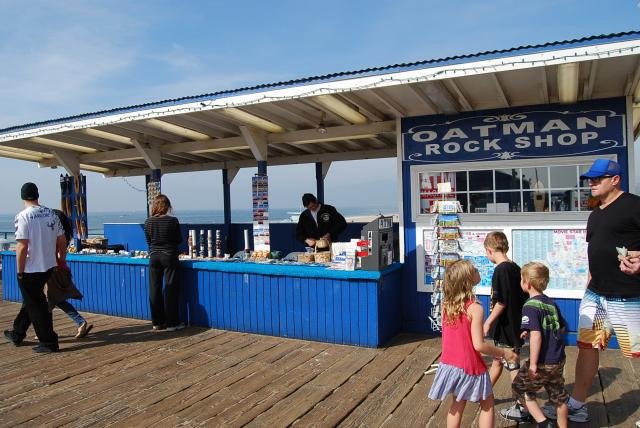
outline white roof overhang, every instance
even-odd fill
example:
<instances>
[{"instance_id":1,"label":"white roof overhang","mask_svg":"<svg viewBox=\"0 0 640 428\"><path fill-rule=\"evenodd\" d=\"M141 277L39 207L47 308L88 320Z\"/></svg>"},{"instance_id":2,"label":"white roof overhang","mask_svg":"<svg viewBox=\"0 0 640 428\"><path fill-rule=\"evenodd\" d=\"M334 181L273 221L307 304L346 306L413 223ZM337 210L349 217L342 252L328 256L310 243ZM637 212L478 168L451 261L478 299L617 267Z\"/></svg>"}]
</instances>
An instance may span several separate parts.
<instances>
[{"instance_id":1,"label":"white roof overhang","mask_svg":"<svg viewBox=\"0 0 640 428\"><path fill-rule=\"evenodd\" d=\"M357 75L262 90L243 91L184 102L177 100L156 106L119 109L115 111L9 129L0 132L0 156L35 162L44 167L76 165L79 169L100 172L107 176L146 175L151 168L161 168L164 173L169 173L255 166L257 147L266 147L268 163L274 165L390 157L397 156L395 119L417 115L454 114L465 111L625 96L633 100L633 125L636 136L640 130L640 39L610 40L604 39L595 44L568 46L554 50L515 52L487 58L427 64L381 73L375 70Z\"/></svg>"}]
</instances>

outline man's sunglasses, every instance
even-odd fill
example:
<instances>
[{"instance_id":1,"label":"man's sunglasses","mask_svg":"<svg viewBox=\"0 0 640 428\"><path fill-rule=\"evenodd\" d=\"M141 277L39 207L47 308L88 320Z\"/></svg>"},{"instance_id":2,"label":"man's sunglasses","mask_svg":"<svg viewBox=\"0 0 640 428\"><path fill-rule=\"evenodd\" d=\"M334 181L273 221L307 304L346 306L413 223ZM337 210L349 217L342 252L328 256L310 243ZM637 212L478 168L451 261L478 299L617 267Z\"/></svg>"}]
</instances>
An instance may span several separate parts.
<instances>
[{"instance_id":1,"label":"man's sunglasses","mask_svg":"<svg viewBox=\"0 0 640 428\"><path fill-rule=\"evenodd\" d=\"M586 179L590 182L600 183L603 179L615 177L610 175L606 175L604 176L588 178Z\"/></svg>"}]
</instances>

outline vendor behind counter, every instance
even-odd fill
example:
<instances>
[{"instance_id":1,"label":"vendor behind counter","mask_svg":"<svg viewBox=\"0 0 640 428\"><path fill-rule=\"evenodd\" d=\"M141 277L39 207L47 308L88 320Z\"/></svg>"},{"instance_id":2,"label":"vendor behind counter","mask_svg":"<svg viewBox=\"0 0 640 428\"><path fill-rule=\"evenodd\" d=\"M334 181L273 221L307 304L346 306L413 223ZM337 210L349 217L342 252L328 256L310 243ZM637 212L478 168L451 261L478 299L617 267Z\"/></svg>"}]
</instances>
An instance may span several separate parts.
<instances>
[{"instance_id":1,"label":"vendor behind counter","mask_svg":"<svg viewBox=\"0 0 640 428\"><path fill-rule=\"evenodd\" d=\"M296 229L296 239L311 247L315 246L315 241L321 238L328 239L332 242L337 242L340 234L346 229L347 225L345 218L332 206L327 204L320 204L317 199L313 194L307 193L302 196L302 201L303 205L306 209L300 215Z\"/></svg>"}]
</instances>

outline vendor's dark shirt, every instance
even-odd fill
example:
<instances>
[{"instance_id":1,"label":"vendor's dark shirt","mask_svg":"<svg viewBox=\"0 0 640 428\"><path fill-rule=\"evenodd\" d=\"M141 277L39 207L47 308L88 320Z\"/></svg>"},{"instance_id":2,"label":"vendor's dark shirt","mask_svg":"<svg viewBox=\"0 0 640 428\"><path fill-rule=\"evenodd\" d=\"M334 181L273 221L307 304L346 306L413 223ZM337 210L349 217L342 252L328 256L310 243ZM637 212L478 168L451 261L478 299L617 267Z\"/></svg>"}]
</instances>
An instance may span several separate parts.
<instances>
[{"instance_id":1,"label":"vendor's dark shirt","mask_svg":"<svg viewBox=\"0 0 640 428\"><path fill-rule=\"evenodd\" d=\"M564 341L561 336L561 329L566 328L566 323L554 301L544 294L532 297L528 300L523 307L522 316L521 329L529 331L541 331L542 342L537 364L555 364L559 363L565 359L565 346Z\"/></svg>"},{"instance_id":2,"label":"vendor's dark shirt","mask_svg":"<svg viewBox=\"0 0 640 428\"><path fill-rule=\"evenodd\" d=\"M169 255L178 255L178 247L182 240L182 236L178 219L171 216L160 216L158 217L150 217L145 221L144 228L145 235L149 250L150 255L162 254Z\"/></svg>"},{"instance_id":3,"label":"vendor's dark shirt","mask_svg":"<svg viewBox=\"0 0 640 428\"><path fill-rule=\"evenodd\" d=\"M506 261L496 265L492 279L491 302L492 310L496 303L500 303L506 306L502 312L494 323L491 336L497 344L498 343L520 348L524 342L520 338L520 323L522 315L522 310L524 303L527 299L527 294L522 291L520 284L520 267L514 262L510 261Z\"/></svg>"},{"instance_id":4,"label":"vendor's dark shirt","mask_svg":"<svg viewBox=\"0 0 640 428\"><path fill-rule=\"evenodd\" d=\"M640 250L640 197L629 193L624 193L603 209L595 208L588 218L587 231L589 269L592 278L588 285L589 289L600 295L614 297L640 297L640 275L628 275L620 271L616 247L625 247L629 250Z\"/></svg>"},{"instance_id":5,"label":"vendor's dark shirt","mask_svg":"<svg viewBox=\"0 0 640 428\"><path fill-rule=\"evenodd\" d=\"M344 231L347 225L344 217L331 205L322 204L317 213L317 225L309 209L304 210L301 214L296 229L296 239L303 242L307 239L318 239L328 233L331 235L331 241L336 242L340 233Z\"/></svg>"}]
</instances>

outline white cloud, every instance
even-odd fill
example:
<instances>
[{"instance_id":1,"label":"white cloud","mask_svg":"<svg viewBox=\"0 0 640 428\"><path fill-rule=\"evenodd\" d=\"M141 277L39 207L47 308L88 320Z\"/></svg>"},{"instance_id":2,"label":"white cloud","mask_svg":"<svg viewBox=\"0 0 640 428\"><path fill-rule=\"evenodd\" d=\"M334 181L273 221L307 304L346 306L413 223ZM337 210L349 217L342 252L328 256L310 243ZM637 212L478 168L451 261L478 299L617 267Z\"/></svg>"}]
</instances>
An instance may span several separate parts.
<instances>
[{"instance_id":1,"label":"white cloud","mask_svg":"<svg viewBox=\"0 0 640 428\"><path fill-rule=\"evenodd\" d=\"M0 23L4 28L0 32L0 61L2 65L0 80L0 127L56 117L63 115L82 112L82 105L100 106L98 98L103 95L101 83L125 71L136 58L136 47L128 42L138 28L136 22L114 16L110 11L92 7L84 10L76 2L71 14L65 16L64 11L71 12L70 7L55 11L52 16L43 16L37 13L24 17L17 11L7 10Z\"/></svg>"}]
</instances>

